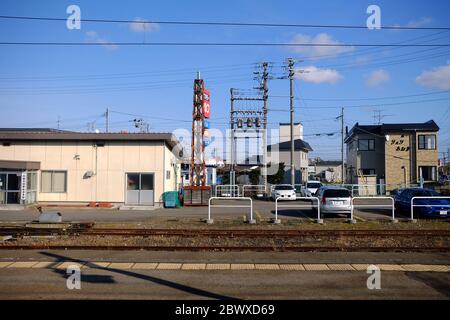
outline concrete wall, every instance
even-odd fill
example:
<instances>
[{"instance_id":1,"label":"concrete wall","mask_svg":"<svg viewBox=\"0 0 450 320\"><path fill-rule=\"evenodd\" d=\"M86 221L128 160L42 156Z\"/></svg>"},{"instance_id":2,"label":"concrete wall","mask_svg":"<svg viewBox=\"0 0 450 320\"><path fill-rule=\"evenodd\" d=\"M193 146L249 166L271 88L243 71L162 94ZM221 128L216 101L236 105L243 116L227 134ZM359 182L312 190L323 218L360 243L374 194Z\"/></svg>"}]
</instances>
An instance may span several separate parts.
<instances>
[{"instance_id":1,"label":"concrete wall","mask_svg":"<svg viewBox=\"0 0 450 320\"><path fill-rule=\"evenodd\" d=\"M67 193L40 193L40 182L41 174L38 174L38 202L83 202L98 201L123 203L125 199L125 173L131 172L154 173L154 183L155 203L159 200L163 191L174 190L175 176L173 168L170 164L173 155L164 142L106 142L104 147L94 147L92 142L13 142L10 147L0 146L0 159L5 160L28 161L40 161L42 170L58 170L67 171ZM171 170L171 177L165 181L165 170ZM89 171L96 172L94 176L88 178L84 175Z\"/></svg>"}]
</instances>

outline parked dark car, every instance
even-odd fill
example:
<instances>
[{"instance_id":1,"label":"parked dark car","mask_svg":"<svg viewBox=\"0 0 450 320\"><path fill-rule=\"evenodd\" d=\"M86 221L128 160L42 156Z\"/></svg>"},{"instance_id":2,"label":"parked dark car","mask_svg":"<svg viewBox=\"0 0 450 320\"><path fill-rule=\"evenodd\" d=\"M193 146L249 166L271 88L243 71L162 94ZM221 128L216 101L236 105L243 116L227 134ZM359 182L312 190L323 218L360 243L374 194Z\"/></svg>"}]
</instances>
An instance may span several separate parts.
<instances>
[{"instance_id":1,"label":"parked dark car","mask_svg":"<svg viewBox=\"0 0 450 320\"><path fill-rule=\"evenodd\" d=\"M414 199L414 205L422 205L419 207L414 207L414 215L426 217L450 217L450 199L434 199L430 198L428 199ZM411 213L411 201L413 197L429 197L440 196L440 194L435 191L430 189L418 188L407 188L399 190L397 194L394 196L395 206L396 210L400 212L405 212L409 214Z\"/></svg>"}]
</instances>

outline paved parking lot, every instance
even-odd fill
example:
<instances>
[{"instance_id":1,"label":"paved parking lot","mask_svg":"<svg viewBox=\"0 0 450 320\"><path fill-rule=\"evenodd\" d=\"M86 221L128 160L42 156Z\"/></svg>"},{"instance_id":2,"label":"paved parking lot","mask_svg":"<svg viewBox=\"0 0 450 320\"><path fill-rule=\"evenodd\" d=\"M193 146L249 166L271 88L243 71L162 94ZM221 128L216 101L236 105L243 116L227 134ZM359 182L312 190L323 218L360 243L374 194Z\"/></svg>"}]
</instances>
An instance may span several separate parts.
<instances>
[{"instance_id":1,"label":"paved parking lot","mask_svg":"<svg viewBox=\"0 0 450 320\"><path fill-rule=\"evenodd\" d=\"M208 213L208 207L185 207L176 209L166 208L159 208L152 210L122 210L75 208L46 208L45 211L52 212L61 212L63 216L63 221L89 221L134 222L145 221L151 218L184 219L182 218L191 219L195 218L202 219L206 218ZM378 220L389 221L391 218L391 209L384 207L390 204L389 200L380 199L368 200L361 199L356 202L354 215L357 221L367 221ZM279 218L283 220L315 221L317 218L317 214L313 209L313 204L309 200L285 201L280 202L280 207L278 211ZM0 211L0 222L21 222L37 220L39 215L38 210L29 207L28 209L19 211L12 211L4 210ZM211 209L212 218L216 220L239 219L250 215L250 208L216 207ZM253 200L253 214L258 220L275 218L275 202L259 200ZM230 206L239 205L249 206L249 201L219 200L215 200L213 204ZM344 221L349 217L346 215L333 215L327 214L322 216L323 220ZM409 218L409 213L402 213L396 212L396 218L405 220ZM374 205L370 208L358 208L358 205ZM298 208L281 208L284 206L298 206Z\"/></svg>"}]
</instances>

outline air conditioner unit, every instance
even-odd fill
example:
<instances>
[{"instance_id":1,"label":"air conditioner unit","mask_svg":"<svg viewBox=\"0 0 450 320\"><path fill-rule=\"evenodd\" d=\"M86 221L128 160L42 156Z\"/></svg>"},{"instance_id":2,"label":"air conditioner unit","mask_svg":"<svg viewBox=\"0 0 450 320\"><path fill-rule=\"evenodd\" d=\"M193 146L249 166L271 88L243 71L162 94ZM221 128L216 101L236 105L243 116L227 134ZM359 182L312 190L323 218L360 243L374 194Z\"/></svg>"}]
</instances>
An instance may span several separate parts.
<instances>
[{"instance_id":1,"label":"air conditioner unit","mask_svg":"<svg viewBox=\"0 0 450 320\"><path fill-rule=\"evenodd\" d=\"M95 175L93 171L87 171L84 175L85 178L90 178L94 176Z\"/></svg>"}]
</instances>

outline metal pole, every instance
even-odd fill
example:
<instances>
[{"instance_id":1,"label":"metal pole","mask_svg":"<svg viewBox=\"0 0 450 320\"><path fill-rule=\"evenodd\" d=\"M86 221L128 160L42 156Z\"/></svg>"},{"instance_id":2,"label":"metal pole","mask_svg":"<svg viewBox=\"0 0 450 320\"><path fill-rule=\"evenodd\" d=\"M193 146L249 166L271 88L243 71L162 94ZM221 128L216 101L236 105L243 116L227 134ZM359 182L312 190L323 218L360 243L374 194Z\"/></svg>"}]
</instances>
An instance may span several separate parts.
<instances>
[{"instance_id":1,"label":"metal pole","mask_svg":"<svg viewBox=\"0 0 450 320\"><path fill-rule=\"evenodd\" d=\"M268 63L264 61L263 66L263 102L264 100L263 109L263 113L264 117L263 124L264 131L263 136L263 146L264 150L263 151L264 171L263 176L265 192L266 196L268 194L268 190L267 167L267 124L268 102Z\"/></svg>"},{"instance_id":2,"label":"metal pole","mask_svg":"<svg viewBox=\"0 0 450 320\"><path fill-rule=\"evenodd\" d=\"M290 138L291 142L290 147L290 153L291 175L291 183L294 187L295 183L295 168L294 155L295 151L294 130L294 94L293 90L294 70L294 61L291 57L288 60L289 73L290 91Z\"/></svg>"},{"instance_id":3,"label":"metal pole","mask_svg":"<svg viewBox=\"0 0 450 320\"><path fill-rule=\"evenodd\" d=\"M234 185L234 90L232 87L230 90L231 99L230 110L230 127L231 131L230 136L231 134L230 149L230 154L231 152L230 159L230 185Z\"/></svg>"},{"instance_id":4,"label":"metal pole","mask_svg":"<svg viewBox=\"0 0 450 320\"><path fill-rule=\"evenodd\" d=\"M109 133L109 109L107 108L105 113L106 123L106 133Z\"/></svg>"},{"instance_id":5,"label":"metal pole","mask_svg":"<svg viewBox=\"0 0 450 320\"><path fill-rule=\"evenodd\" d=\"M342 138L341 145L341 166L342 164L341 173L341 179L343 184L345 180L345 172L344 153L344 109L342 106L341 113L341 140Z\"/></svg>"}]
</instances>

